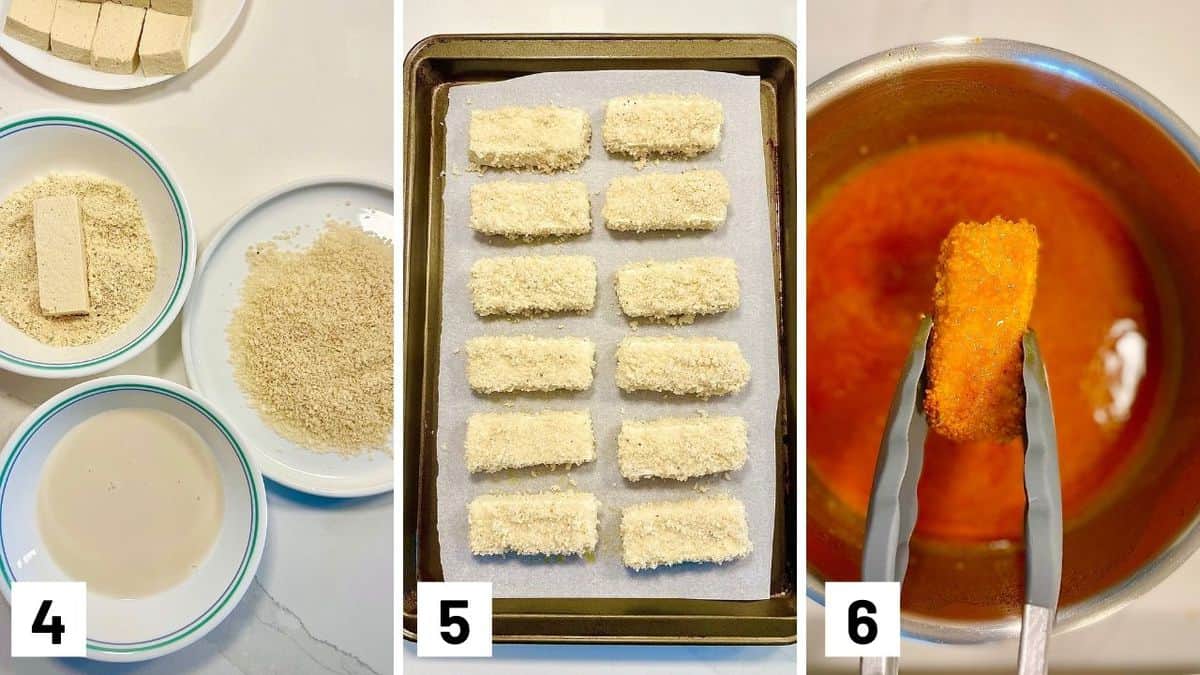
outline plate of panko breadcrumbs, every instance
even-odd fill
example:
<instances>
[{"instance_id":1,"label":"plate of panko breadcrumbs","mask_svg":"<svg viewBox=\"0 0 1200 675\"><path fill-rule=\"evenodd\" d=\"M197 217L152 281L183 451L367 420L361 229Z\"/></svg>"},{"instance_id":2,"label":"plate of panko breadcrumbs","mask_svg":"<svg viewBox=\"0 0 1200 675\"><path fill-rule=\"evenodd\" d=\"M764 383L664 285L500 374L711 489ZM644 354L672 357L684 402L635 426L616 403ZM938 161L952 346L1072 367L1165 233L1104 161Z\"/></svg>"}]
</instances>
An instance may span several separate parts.
<instances>
[{"instance_id":1,"label":"plate of panko breadcrumbs","mask_svg":"<svg viewBox=\"0 0 1200 675\"><path fill-rule=\"evenodd\" d=\"M389 185L357 179L321 178L289 185L262 198L234 217L206 248L195 287L184 311L183 352L190 383L196 390L220 404L246 438L264 476L289 487L312 494L335 497L362 496L390 491L393 483L393 191Z\"/></svg>"},{"instance_id":2,"label":"plate of panko breadcrumbs","mask_svg":"<svg viewBox=\"0 0 1200 675\"><path fill-rule=\"evenodd\" d=\"M101 90L133 89L158 83L185 72L209 55L232 30L244 7L245 0L0 0L4 28L0 33L0 48L27 67L49 78L78 87Z\"/></svg>"}]
</instances>

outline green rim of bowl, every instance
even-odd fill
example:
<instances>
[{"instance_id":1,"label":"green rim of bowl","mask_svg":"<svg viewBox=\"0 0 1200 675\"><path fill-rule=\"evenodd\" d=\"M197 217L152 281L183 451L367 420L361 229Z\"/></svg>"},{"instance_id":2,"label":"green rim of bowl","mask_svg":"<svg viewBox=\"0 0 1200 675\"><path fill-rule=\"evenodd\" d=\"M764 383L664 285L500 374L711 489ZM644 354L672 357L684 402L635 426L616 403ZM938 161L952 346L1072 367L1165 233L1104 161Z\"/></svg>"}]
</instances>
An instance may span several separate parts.
<instances>
[{"instance_id":1,"label":"green rim of bowl","mask_svg":"<svg viewBox=\"0 0 1200 675\"><path fill-rule=\"evenodd\" d=\"M121 131L95 120L68 115L45 115L21 119L0 127L0 137L14 133L24 127L34 127L63 122L68 126L81 126L107 135L119 141L135 152L155 173L168 191L180 226L182 249L180 265L170 297L157 317L143 332L120 348L101 356L83 361L55 364L28 360L0 351L0 360L28 368L51 372L65 371L104 364L110 362L142 344L146 338L160 327L177 305L188 267L191 253L191 227L176 186L156 159L136 141Z\"/></svg>"},{"instance_id":2,"label":"green rim of bowl","mask_svg":"<svg viewBox=\"0 0 1200 675\"><path fill-rule=\"evenodd\" d=\"M251 524L248 546L233 581L220 599L212 604L199 618L192 621L186 629L180 629L157 640L133 647L117 647L106 643L87 640L87 648L94 651L118 654L138 653L156 650L186 638L210 623L214 617L222 611L243 586L250 564L259 548L260 515L259 510L260 493L245 451L229 429L207 406L182 393L151 384L122 383L102 386L80 392L58 403L38 416L16 442L0 473L0 487L6 483L19 452L48 419L63 409L85 398L112 391L131 390L160 394L189 405L217 427L235 452L240 462L250 490ZM5 556L0 556L0 573L6 586L11 589L14 579Z\"/></svg>"}]
</instances>

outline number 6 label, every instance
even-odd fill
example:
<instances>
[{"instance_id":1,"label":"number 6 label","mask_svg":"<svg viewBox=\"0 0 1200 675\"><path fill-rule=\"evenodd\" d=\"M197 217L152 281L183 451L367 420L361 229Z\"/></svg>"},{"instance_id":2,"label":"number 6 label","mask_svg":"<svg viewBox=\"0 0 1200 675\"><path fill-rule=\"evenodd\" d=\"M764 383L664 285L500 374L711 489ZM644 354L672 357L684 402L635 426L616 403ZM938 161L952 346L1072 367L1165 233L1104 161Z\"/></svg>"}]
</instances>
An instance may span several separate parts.
<instances>
[{"instance_id":1,"label":"number 6 label","mask_svg":"<svg viewBox=\"0 0 1200 675\"><path fill-rule=\"evenodd\" d=\"M490 657L492 653L492 584L483 582L419 582L417 592L417 652L419 657Z\"/></svg>"},{"instance_id":2,"label":"number 6 label","mask_svg":"<svg viewBox=\"0 0 1200 675\"><path fill-rule=\"evenodd\" d=\"M825 656L832 657L900 656L900 584L893 582L830 582L826 584L825 643Z\"/></svg>"}]
</instances>

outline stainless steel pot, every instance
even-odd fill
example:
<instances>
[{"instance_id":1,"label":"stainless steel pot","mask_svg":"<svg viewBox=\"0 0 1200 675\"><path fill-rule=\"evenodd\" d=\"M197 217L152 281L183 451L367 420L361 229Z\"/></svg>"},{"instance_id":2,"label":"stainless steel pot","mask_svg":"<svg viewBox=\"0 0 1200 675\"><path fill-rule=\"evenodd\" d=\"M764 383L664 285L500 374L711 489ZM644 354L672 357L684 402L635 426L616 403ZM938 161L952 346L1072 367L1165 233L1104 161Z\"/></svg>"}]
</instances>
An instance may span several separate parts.
<instances>
[{"instance_id":1,"label":"stainless steel pot","mask_svg":"<svg viewBox=\"0 0 1200 675\"><path fill-rule=\"evenodd\" d=\"M902 146L913 136L924 139L982 131L1000 133L1062 154L1096 179L1132 214L1156 277L1165 323L1164 381L1158 394L1153 438L1144 461L1105 505L1066 533L1064 583L1056 631L1075 629L1111 614L1159 583L1200 546L1200 378L1180 374L1200 372L1200 350L1181 348L1200 337L1200 302L1187 300L1200 296L1200 137L1153 96L1117 74L1071 54L1031 44L993 39L954 39L891 49L843 67L809 86L807 94L807 193L810 200L862 160L862 147L874 154ZM943 595L936 604L907 594L902 627L907 636L941 642L968 643L1016 637L1019 629L1020 550L997 550L993 557L965 556L953 546L938 545L923 552L921 585ZM862 534L830 511L832 496L808 473L808 596L821 602L825 580L855 578ZM963 588L936 589L939 569L947 578L969 578ZM973 610L964 614L931 608L951 606L970 597ZM965 565L979 565L972 575L951 574Z\"/></svg>"}]
</instances>

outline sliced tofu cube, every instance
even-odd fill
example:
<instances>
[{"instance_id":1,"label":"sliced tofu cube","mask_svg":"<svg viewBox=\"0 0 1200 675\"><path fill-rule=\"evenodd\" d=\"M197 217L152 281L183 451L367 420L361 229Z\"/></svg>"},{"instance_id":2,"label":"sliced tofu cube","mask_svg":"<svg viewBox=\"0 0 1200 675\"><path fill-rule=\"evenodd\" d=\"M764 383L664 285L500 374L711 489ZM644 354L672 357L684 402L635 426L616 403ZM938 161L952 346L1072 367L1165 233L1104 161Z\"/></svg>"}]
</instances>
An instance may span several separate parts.
<instances>
[{"instance_id":1,"label":"sliced tofu cube","mask_svg":"<svg viewBox=\"0 0 1200 675\"><path fill-rule=\"evenodd\" d=\"M90 62L91 49L99 17L100 5L93 3L76 0L57 0L57 4L51 32L51 52L61 58L86 64Z\"/></svg>"},{"instance_id":2,"label":"sliced tofu cube","mask_svg":"<svg viewBox=\"0 0 1200 675\"><path fill-rule=\"evenodd\" d=\"M187 16L194 16L195 3L194 0L150 0L150 8L156 11L171 14Z\"/></svg>"},{"instance_id":3,"label":"sliced tofu cube","mask_svg":"<svg viewBox=\"0 0 1200 675\"><path fill-rule=\"evenodd\" d=\"M183 73L188 67L188 55L191 33L191 16L166 13L152 9L147 12L139 49L139 53L144 74L150 76Z\"/></svg>"},{"instance_id":4,"label":"sliced tofu cube","mask_svg":"<svg viewBox=\"0 0 1200 675\"><path fill-rule=\"evenodd\" d=\"M90 311L86 255L81 215L78 200L73 196L37 198L33 204L35 246L39 291L39 302L42 313L47 316L87 315Z\"/></svg>"},{"instance_id":5,"label":"sliced tofu cube","mask_svg":"<svg viewBox=\"0 0 1200 675\"><path fill-rule=\"evenodd\" d=\"M4 32L17 40L47 51L50 47L50 37L56 4L54 0L13 0L5 21Z\"/></svg>"},{"instance_id":6,"label":"sliced tofu cube","mask_svg":"<svg viewBox=\"0 0 1200 675\"><path fill-rule=\"evenodd\" d=\"M104 72L123 74L131 74L136 70L138 63L138 46L146 13L145 9L106 1L101 8L92 47L91 64L94 69Z\"/></svg>"}]
</instances>

